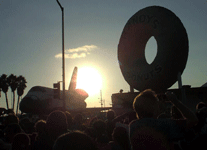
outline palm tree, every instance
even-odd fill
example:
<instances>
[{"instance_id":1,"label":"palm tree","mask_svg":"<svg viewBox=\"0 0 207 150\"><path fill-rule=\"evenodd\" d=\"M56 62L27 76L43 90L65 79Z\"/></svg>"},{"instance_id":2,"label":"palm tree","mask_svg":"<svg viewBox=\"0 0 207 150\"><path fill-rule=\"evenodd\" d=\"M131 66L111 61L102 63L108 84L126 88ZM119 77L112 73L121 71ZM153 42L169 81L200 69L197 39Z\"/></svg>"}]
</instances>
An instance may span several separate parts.
<instances>
[{"instance_id":1,"label":"palm tree","mask_svg":"<svg viewBox=\"0 0 207 150\"><path fill-rule=\"evenodd\" d=\"M1 97L2 85L2 78L0 76L0 97Z\"/></svg>"},{"instance_id":2,"label":"palm tree","mask_svg":"<svg viewBox=\"0 0 207 150\"><path fill-rule=\"evenodd\" d=\"M18 85L17 78L15 75L11 74L7 79L8 79L8 82L13 94L13 108L12 108L14 112L15 98L15 90L16 90Z\"/></svg>"},{"instance_id":3,"label":"palm tree","mask_svg":"<svg viewBox=\"0 0 207 150\"><path fill-rule=\"evenodd\" d=\"M23 76L19 76L17 79L18 84L17 87L18 100L17 104L16 115L18 112L19 102L20 98L23 94L24 93L24 89L27 87L26 84L27 83L25 78Z\"/></svg>"},{"instance_id":4,"label":"palm tree","mask_svg":"<svg viewBox=\"0 0 207 150\"><path fill-rule=\"evenodd\" d=\"M8 75L4 74L0 77L1 79L1 86L2 90L5 94L6 101L7 107L8 110L9 108L8 99L7 94L9 85L7 80L7 76Z\"/></svg>"}]
</instances>

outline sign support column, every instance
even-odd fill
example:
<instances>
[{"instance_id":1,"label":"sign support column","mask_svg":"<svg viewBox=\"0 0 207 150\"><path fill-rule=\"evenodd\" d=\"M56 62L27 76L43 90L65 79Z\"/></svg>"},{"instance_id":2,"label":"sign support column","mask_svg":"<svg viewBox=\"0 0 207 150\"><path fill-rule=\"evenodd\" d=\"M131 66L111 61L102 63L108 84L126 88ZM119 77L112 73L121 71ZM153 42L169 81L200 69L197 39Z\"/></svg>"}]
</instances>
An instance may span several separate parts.
<instances>
[{"instance_id":1,"label":"sign support column","mask_svg":"<svg viewBox=\"0 0 207 150\"><path fill-rule=\"evenodd\" d=\"M63 109L66 109L65 96L65 64L64 49L64 9L61 5L58 0L57 1L57 2L61 9L62 13L62 78L63 82L62 80L63 84L63 97L62 95L63 99Z\"/></svg>"}]
</instances>

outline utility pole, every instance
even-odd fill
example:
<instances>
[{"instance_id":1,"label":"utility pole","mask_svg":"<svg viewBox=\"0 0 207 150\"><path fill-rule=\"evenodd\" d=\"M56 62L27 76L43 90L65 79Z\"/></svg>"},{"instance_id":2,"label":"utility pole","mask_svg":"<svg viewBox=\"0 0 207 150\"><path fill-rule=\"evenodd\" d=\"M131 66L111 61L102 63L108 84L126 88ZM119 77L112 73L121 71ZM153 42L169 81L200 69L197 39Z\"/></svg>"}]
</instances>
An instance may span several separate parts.
<instances>
[{"instance_id":1,"label":"utility pole","mask_svg":"<svg viewBox=\"0 0 207 150\"><path fill-rule=\"evenodd\" d=\"M182 98L182 101L185 105L186 101L186 97L185 90L182 86L182 83L181 72L179 72L178 75L177 79L178 77L178 88L180 89Z\"/></svg>"},{"instance_id":2,"label":"utility pole","mask_svg":"<svg viewBox=\"0 0 207 150\"><path fill-rule=\"evenodd\" d=\"M103 107L103 103L102 96L102 90L100 90L101 103L101 109Z\"/></svg>"},{"instance_id":3,"label":"utility pole","mask_svg":"<svg viewBox=\"0 0 207 150\"><path fill-rule=\"evenodd\" d=\"M64 9L61 5L58 0L56 0L61 9L62 13L62 75L63 89L63 97L62 95L63 99L63 110L66 109L65 94L65 64L64 49Z\"/></svg>"}]
</instances>

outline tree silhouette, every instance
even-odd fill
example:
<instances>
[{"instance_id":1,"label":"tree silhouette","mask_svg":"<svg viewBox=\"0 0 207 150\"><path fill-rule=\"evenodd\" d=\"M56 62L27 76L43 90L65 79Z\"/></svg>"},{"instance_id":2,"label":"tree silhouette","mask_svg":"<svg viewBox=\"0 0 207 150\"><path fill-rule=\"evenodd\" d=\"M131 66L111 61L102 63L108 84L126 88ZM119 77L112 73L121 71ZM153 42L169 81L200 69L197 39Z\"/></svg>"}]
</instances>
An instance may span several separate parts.
<instances>
[{"instance_id":1,"label":"tree silhouette","mask_svg":"<svg viewBox=\"0 0 207 150\"><path fill-rule=\"evenodd\" d=\"M17 79L17 84L18 82L17 88L18 100L17 104L16 115L18 113L19 103L20 98L23 94L24 93L24 89L27 87L26 84L27 83L25 78L24 77L20 75Z\"/></svg>"},{"instance_id":2,"label":"tree silhouette","mask_svg":"<svg viewBox=\"0 0 207 150\"><path fill-rule=\"evenodd\" d=\"M6 74L2 74L1 78L0 76L0 83L1 81L0 85L1 83L1 88L2 90L5 94L6 101L7 107L8 110L9 108L8 99L7 95L9 84L8 85L7 75Z\"/></svg>"},{"instance_id":3,"label":"tree silhouette","mask_svg":"<svg viewBox=\"0 0 207 150\"><path fill-rule=\"evenodd\" d=\"M18 85L17 78L15 75L12 74L7 78L8 82L8 83L10 87L13 94L13 108L12 108L14 112L15 98L15 90L16 90Z\"/></svg>"}]
</instances>

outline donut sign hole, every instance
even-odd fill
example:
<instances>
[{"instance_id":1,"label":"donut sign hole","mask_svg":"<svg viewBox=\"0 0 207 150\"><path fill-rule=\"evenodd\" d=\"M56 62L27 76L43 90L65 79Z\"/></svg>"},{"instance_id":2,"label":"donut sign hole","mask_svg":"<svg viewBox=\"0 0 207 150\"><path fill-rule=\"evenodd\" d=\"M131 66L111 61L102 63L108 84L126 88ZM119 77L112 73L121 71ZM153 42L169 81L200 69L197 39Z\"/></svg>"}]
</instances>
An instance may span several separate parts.
<instances>
[{"instance_id":1,"label":"donut sign hole","mask_svg":"<svg viewBox=\"0 0 207 150\"><path fill-rule=\"evenodd\" d=\"M155 38L154 37L153 35L148 41L145 48L145 57L148 64L151 64L154 60L157 54L157 42Z\"/></svg>"}]
</instances>

